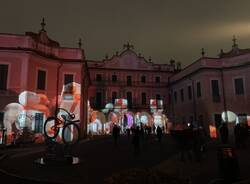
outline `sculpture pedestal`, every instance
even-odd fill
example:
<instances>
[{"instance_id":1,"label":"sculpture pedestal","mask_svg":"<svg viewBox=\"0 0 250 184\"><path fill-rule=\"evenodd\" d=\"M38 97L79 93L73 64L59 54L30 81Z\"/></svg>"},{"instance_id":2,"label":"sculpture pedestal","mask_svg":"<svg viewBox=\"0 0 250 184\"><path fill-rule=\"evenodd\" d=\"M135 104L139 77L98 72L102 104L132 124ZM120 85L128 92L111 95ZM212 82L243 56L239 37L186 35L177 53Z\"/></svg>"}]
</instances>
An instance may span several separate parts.
<instances>
[{"instance_id":1,"label":"sculpture pedestal","mask_svg":"<svg viewBox=\"0 0 250 184\"><path fill-rule=\"evenodd\" d=\"M46 140L47 148L47 152L44 157L39 158L35 160L35 163L43 165L73 165L78 164L80 163L80 159L77 157L72 156L71 150L72 152L72 146L70 145L60 144L54 141L50 140Z\"/></svg>"}]
</instances>

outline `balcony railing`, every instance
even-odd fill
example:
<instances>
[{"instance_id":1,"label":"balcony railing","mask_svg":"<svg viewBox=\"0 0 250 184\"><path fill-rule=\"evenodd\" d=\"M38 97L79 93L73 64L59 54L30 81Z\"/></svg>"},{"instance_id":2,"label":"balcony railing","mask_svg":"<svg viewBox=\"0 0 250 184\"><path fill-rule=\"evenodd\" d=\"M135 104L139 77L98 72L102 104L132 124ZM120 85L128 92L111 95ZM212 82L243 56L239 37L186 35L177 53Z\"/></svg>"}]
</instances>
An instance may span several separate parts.
<instances>
[{"instance_id":1,"label":"balcony railing","mask_svg":"<svg viewBox=\"0 0 250 184\"><path fill-rule=\"evenodd\" d=\"M168 82L145 82L145 83L138 81L132 81L132 82L128 84L127 81L113 81L107 80L97 81L96 80L92 81L93 86L94 85L103 86L122 86L120 87L124 86L145 87L167 87Z\"/></svg>"}]
</instances>

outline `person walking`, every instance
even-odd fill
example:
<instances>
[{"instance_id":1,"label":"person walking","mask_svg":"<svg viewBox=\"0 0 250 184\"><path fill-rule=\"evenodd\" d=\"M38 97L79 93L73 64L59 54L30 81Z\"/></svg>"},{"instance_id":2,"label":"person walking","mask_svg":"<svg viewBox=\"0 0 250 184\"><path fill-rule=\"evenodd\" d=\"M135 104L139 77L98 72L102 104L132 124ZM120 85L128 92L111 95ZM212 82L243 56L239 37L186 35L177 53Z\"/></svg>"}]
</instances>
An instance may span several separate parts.
<instances>
[{"instance_id":1,"label":"person walking","mask_svg":"<svg viewBox=\"0 0 250 184\"><path fill-rule=\"evenodd\" d=\"M242 141L241 138L242 140L241 129L242 129L240 123L237 123L234 128L235 143L236 147L236 148L240 148L241 146Z\"/></svg>"},{"instance_id":2,"label":"person walking","mask_svg":"<svg viewBox=\"0 0 250 184\"><path fill-rule=\"evenodd\" d=\"M220 132L221 140L223 144L227 144L228 142L228 137L229 133L228 128L226 123L223 123L219 130Z\"/></svg>"},{"instance_id":3,"label":"person walking","mask_svg":"<svg viewBox=\"0 0 250 184\"><path fill-rule=\"evenodd\" d=\"M162 128L159 126L157 126L156 132L157 134L158 142L161 143L162 135Z\"/></svg>"},{"instance_id":4,"label":"person walking","mask_svg":"<svg viewBox=\"0 0 250 184\"><path fill-rule=\"evenodd\" d=\"M140 130L139 126L137 126L134 131L132 143L134 146L134 151L135 155L139 155L140 151Z\"/></svg>"},{"instance_id":5,"label":"person walking","mask_svg":"<svg viewBox=\"0 0 250 184\"><path fill-rule=\"evenodd\" d=\"M115 146L117 146L117 143L120 132L120 128L115 124L113 128L112 135L113 135L114 141Z\"/></svg>"}]
</instances>

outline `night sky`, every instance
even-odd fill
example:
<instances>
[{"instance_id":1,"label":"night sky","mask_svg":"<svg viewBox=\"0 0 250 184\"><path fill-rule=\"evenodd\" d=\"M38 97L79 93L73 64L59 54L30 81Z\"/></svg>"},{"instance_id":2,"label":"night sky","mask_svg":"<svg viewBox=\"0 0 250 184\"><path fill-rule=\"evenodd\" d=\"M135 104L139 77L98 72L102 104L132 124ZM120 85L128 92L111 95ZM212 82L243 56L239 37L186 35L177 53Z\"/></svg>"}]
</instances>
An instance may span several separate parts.
<instances>
[{"instance_id":1,"label":"night sky","mask_svg":"<svg viewBox=\"0 0 250 184\"><path fill-rule=\"evenodd\" d=\"M186 65L191 63L200 57L201 48L204 47L208 56L215 57L222 47L226 52L231 48L233 35L236 35L239 47L243 48L250 47L250 0L139 0L33 0L1 0L0 9L0 21L1 23L0 32L5 33L12 33L23 34L27 31L31 31L36 32L40 30L40 24L42 17L45 17L46 23L46 30L51 38L60 42L61 46L70 47L77 47L78 37L82 38L87 59L96 60L102 60L107 53L110 56L117 51L121 51L123 44L128 41L133 44L137 53L140 52L145 58L152 57L152 61L156 63L168 63L171 58L181 62Z\"/></svg>"}]
</instances>

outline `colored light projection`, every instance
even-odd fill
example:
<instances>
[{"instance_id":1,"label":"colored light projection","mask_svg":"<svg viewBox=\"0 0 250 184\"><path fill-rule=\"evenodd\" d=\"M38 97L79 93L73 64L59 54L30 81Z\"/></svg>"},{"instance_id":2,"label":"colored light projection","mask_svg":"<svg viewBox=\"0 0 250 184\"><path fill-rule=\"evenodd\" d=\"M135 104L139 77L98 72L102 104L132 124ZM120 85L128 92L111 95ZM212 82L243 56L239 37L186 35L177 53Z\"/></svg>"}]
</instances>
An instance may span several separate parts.
<instances>
[{"instance_id":1,"label":"colored light projection","mask_svg":"<svg viewBox=\"0 0 250 184\"><path fill-rule=\"evenodd\" d=\"M115 99L114 110L116 112L127 112L127 109L128 103L127 99Z\"/></svg>"},{"instance_id":2,"label":"colored light projection","mask_svg":"<svg viewBox=\"0 0 250 184\"><path fill-rule=\"evenodd\" d=\"M102 112L96 111L91 110L90 115L90 119L88 125L88 133L91 134L102 134L104 127L105 120L105 116Z\"/></svg>"},{"instance_id":3,"label":"colored light projection","mask_svg":"<svg viewBox=\"0 0 250 184\"><path fill-rule=\"evenodd\" d=\"M154 99L150 99L150 109L152 113L153 113L157 111L162 111L163 109L163 100Z\"/></svg>"},{"instance_id":4,"label":"colored light projection","mask_svg":"<svg viewBox=\"0 0 250 184\"><path fill-rule=\"evenodd\" d=\"M125 129L126 128L131 128L133 126L134 122L134 116L132 112L128 112L125 114L124 115L123 121Z\"/></svg>"},{"instance_id":5,"label":"colored light projection","mask_svg":"<svg viewBox=\"0 0 250 184\"><path fill-rule=\"evenodd\" d=\"M50 112L48 107L49 101L46 95L42 94L38 94L34 92L28 91L24 91L19 95L18 102L20 103L11 103L7 105L4 109L4 126L6 129L7 140L7 144L13 141L13 134L18 135L22 133L22 128L27 127L31 130L40 129L40 133L42 133L42 128L40 128L43 124L46 117L50 115ZM40 127L38 128L36 126L38 123Z\"/></svg>"},{"instance_id":6,"label":"colored light projection","mask_svg":"<svg viewBox=\"0 0 250 184\"><path fill-rule=\"evenodd\" d=\"M215 126L213 125L209 125L209 130L211 139L212 138L217 138L217 130Z\"/></svg>"},{"instance_id":7,"label":"colored light projection","mask_svg":"<svg viewBox=\"0 0 250 184\"><path fill-rule=\"evenodd\" d=\"M224 122L226 122L226 121L230 123L235 122L236 122L237 116L234 112L230 111L225 111L227 112L222 112L221 117Z\"/></svg>"},{"instance_id":8,"label":"colored light projection","mask_svg":"<svg viewBox=\"0 0 250 184\"><path fill-rule=\"evenodd\" d=\"M141 123L144 125L152 126L153 124L153 118L149 113L145 112L137 112L135 116L135 122L136 126L140 126Z\"/></svg>"},{"instance_id":9,"label":"colored light projection","mask_svg":"<svg viewBox=\"0 0 250 184\"><path fill-rule=\"evenodd\" d=\"M50 101L45 94L41 94L30 91L24 91L18 95L18 103L11 103L7 105L4 109L4 118L3 122L6 129L7 140L7 144L13 142L13 134L22 133L22 128L26 127L38 134L42 135L43 131L43 126L45 121L51 114L50 110L54 111L56 102L56 97ZM63 86L62 90L61 95L58 96L58 107L63 108L74 114L76 119L79 119L80 115L80 88L81 90L80 84L73 82ZM64 112L59 112L60 117Z\"/></svg>"},{"instance_id":10,"label":"colored light projection","mask_svg":"<svg viewBox=\"0 0 250 184\"><path fill-rule=\"evenodd\" d=\"M74 113L75 115L75 119L80 119L80 108L81 90L81 85L75 82L71 82L73 83L69 83L65 85L64 85L62 90L60 100L61 98L59 105L60 108L63 108L67 110L71 113Z\"/></svg>"}]
</instances>

